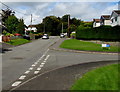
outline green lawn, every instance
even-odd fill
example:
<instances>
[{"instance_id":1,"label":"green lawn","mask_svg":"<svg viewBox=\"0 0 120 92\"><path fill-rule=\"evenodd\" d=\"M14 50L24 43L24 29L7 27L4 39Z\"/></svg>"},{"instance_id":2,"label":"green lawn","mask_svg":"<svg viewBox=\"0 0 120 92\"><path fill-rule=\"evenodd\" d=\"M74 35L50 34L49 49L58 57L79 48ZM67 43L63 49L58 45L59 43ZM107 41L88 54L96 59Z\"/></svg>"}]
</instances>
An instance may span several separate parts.
<instances>
[{"instance_id":1,"label":"green lawn","mask_svg":"<svg viewBox=\"0 0 120 92\"><path fill-rule=\"evenodd\" d=\"M119 78L120 76L118 76L118 65L120 66L120 64L111 64L113 65L110 65L99 68L96 69L86 73L86 74L83 75L81 79L77 80L71 88L71 91L75 92L74 91L74 90L118 90L120 86L118 88L118 83L120 83ZM106 91L102 91L104 92Z\"/></svg>"},{"instance_id":2,"label":"green lawn","mask_svg":"<svg viewBox=\"0 0 120 92\"><path fill-rule=\"evenodd\" d=\"M103 49L101 46L101 44L97 44L95 43L82 41L74 39L68 39L70 40L65 40L60 46L60 48L63 48L77 50L90 51L99 51L112 52L118 52L118 48L119 50L120 48L112 46L111 45L110 49Z\"/></svg>"},{"instance_id":3,"label":"green lawn","mask_svg":"<svg viewBox=\"0 0 120 92\"><path fill-rule=\"evenodd\" d=\"M16 39L14 40L9 41L11 42L7 42L7 43L15 46L20 45L27 43L31 42L30 41L26 39Z\"/></svg>"}]
</instances>

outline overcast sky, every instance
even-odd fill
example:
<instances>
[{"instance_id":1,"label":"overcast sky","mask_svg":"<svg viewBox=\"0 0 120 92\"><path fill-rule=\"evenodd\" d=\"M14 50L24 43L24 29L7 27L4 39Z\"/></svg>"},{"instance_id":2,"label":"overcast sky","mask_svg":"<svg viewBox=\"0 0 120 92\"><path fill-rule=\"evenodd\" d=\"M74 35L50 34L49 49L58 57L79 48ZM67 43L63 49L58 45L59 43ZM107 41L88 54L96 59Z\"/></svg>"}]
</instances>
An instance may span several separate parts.
<instances>
[{"instance_id":1,"label":"overcast sky","mask_svg":"<svg viewBox=\"0 0 120 92\"><path fill-rule=\"evenodd\" d=\"M54 0L51 1L53 2L36 2L38 1L34 2L6 2L8 1L4 2L4 3L13 9L16 13L15 15L19 18L23 18L26 25L29 25L30 23L31 13L33 16L33 24L36 24L41 23L43 18L47 16L53 15L58 17L58 16L60 17L66 14L70 14L72 19L74 17L75 17L79 19L81 19L85 21L92 21L94 17L95 18L100 18L101 15L110 15L113 10L117 10L118 8L118 4L117 0L116 2L74 2L76 1L72 2L57 2ZM2 5L2 8L6 9L6 6Z\"/></svg>"}]
</instances>

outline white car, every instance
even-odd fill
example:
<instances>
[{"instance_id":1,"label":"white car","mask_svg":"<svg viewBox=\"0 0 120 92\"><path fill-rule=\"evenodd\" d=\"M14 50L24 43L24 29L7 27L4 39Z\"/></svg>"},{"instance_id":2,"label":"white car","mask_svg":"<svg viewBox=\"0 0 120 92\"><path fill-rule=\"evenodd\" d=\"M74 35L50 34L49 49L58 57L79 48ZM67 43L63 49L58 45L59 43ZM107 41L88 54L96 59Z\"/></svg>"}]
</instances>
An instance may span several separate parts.
<instances>
[{"instance_id":1,"label":"white car","mask_svg":"<svg viewBox=\"0 0 120 92\"><path fill-rule=\"evenodd\" d=\"M64 38L65 36L62 32L60 35L60 38Z\"/></svg>"},{"instance_id":2,"label":"white car","mask_svg":"<svg viewBox=\"0 0 120 92\"><path fill-rule=\"evenodd\" d=\"M49 38L48 34L44 34L42 37L42 39L49 39Z\"/></svg>"}]
</instances>

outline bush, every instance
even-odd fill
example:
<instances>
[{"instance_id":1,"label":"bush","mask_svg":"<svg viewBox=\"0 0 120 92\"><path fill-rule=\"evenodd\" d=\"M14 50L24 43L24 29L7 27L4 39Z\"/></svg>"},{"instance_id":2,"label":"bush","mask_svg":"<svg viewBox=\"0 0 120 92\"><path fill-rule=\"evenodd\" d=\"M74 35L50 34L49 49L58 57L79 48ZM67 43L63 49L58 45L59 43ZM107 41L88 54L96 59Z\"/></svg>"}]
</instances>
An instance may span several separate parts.
<instances>
[{"instance_id":1,"label":"bush","mask_svg":"<svg viewBox=\"0 0 120 92\"><path fill-rule=\"evenodd\" d=\"M115 40L119 41L120 37L119 35L120 33L120 26L113 27L109 26L102 26L95 28L89 27L79 26L76 31L76 38L79 39L95 40Z\"/></svg>"}]
</instances>

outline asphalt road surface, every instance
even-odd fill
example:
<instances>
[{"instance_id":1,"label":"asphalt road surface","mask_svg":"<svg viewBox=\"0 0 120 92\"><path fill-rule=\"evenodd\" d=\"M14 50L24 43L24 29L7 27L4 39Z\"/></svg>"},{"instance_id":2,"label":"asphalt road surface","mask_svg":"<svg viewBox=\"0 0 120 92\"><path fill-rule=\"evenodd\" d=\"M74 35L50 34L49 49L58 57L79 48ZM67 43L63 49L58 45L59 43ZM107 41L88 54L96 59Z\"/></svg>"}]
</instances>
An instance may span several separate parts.
<instances>
[{"instance_id":1,"label":"asphalt road surface","mask_svg":"<svg viewBox=\"0 0 120 92\"><path fill-rule=\"evenodd\" d=\"M3 72L2 78L3 82L3 89L7 90L7 89L11 88L12 89L16 88L20 84L24 83L27 81L31 80L29 86L23 87L21 89L26 89L25 90L29 88L31 90L35 90L35 88L39 90L43 90L45 89L44 85L49 83L47 81L42 81L42 79L46 77L41 77L44 76L48 76L45 78L47 78L50 77L49 84L51 83L50 80L52 81L54 78L52 80L52 75L57 74L58 74L59 71L66 71L57 76L64 78L61 76L65 74L68 72L68 76L72 70L75 70L75 68L72 69L72 67L69 69L70 68L65 69L65 68L62 67L72 66L80 65L80 64L93 62L94 63L99 61L104 65L103 61L108 63L114 63L114 60L118 60L118 55L107 54L93 53L80 53L61 51L50 50L49 47L51 45L60 39L59 37L50 37L50 39L48 40L44 40L40 39L27 44L12 48L12 51L9 51L3 54L3 66L2 64ZM35 81L40 80L41 81L40 83L42 84L37 83L42 86L41 87L37 88L38 86L32 88L32 86L33 84L37 85L36 82L33 82L32 80L35 76ZM62 87L62 86L54 88L52 86L54 85L50 84L52 85L47 87L49 88L45 90L53 89L51 90L61 89ZM64 87L62 88L64 89L68 89L70 85L70 84ZM84 70L86 71L84 66L82 69L81 67L81 71ZM87 66L86 69L92 66L90 65ZM96 65L96 66L93 67L97 67L97 64L97 63L93 65ZM64 69L60 70L59 70L59 68L63 68ZM56 72L49 72L53 70ZM38 75L42 75L38 77L36 77ZM51 75L49 77L49 74L53 74ZM54 84L55 85L59 86L60 85ZM62 80L58 80L59 82ZM69 83L71 83L74 81L72 80L73 81ZM56 71L57 69L58 71L58 72ZM70 79L69 77L68 79ZM28 85L27 83L26 85ZM47 75L44 75L45 74Z\"/></svg>"}]
</instances>

